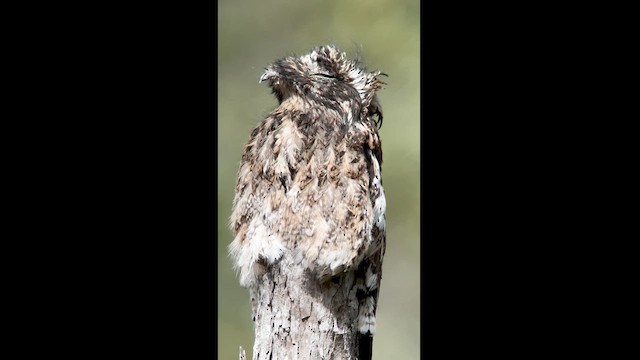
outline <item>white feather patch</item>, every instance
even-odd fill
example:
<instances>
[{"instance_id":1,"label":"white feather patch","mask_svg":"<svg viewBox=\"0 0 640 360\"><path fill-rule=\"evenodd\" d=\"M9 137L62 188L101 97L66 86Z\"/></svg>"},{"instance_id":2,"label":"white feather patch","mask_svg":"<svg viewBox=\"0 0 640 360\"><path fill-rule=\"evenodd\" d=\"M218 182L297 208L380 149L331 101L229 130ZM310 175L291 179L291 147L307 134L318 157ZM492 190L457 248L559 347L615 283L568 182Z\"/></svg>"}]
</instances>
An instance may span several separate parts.
<instances>
[{"instance_id":1,"label":"white feather patch","mask_svg":"<svg viewBox=\"0 0 640 360\"><path fill-rule=\"evenodd\" d=\"M383 187L381 183L381 175L380 166L378 161L373 155L372 158L374 170L373 188L379 189L379 196L375 200L373 208L373 218L374 224L381 232L385 232L386 223L385 219L386 205L386 200L384 191Z\"/></svg>"},{"instance_id":2,"label":"white feather patch","mask_svg":"<svg viewBox=\"0 0 640 360\"><path fill-rule=\"evenodd\" d=\"M269 233L267 228L259 218L254 218L251 223L246 234L243 243L237 238L229 245L229 251L234 263L234 268L240 272L240 284L246 287L253 283L257 275L256 270L256 263L262 258L267 264L271 264L280 259L286 250L279 236Z\"/></svg>"},{"instance_id":3,"label":"white feather patch","mask_svg":"<svg viewBox=\"0 0 640 360\"><path fill-rule=\"evenodd\" d=\"M365 277L365 285L369 292L370 291L375 290L378 286L378 279L377 275L373 273L370 267L367 270Z\"/></svg>"},{"instance_id":4,"label":"white feather patch","mask_svg":"<svg viewBox=\"0 0 640 360\"><path fill-rule=\"evenodd\" d=\"M372 297L368 297L361 305L359 310L358 323L358 331L363 334L369 334L374 335L376 331L376 322L374 314L374 300Z\"/></svg>"}]
</instances>

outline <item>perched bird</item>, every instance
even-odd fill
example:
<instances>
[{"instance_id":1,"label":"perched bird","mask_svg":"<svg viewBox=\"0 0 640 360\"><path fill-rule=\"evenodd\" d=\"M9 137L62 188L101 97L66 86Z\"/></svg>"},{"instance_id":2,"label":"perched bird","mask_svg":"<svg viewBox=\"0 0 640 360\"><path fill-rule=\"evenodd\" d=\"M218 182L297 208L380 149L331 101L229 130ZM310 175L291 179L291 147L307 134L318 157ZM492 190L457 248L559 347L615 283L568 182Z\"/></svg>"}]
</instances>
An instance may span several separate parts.
<instances>
[{"instance_id":1,"label":"perched bird","mask_svg":"<svg viewBox=\"0 0 640 360\"><path fill-rule=\"evenodd\" d=\"M268 82L279 104L252 132L241 159L230 224L235 238L229 247L232 260L240 275L240 284L252 289L269 267L286 254L290 254L297 264L310 273L322 284L351 272L355 273L354 292L358 305L357 328L362 337L360 358L370 357L372 337L375 332L375 318L385 245L385 213L386 203L381 176L382 152L378 129L382 124L382 111L375 92L385 83L378 79L382 72L367 72L359 60L350 59L333 46L319 46L306 55L281 59L266 68L259 80Z\"/></svg>"}]
</instances>

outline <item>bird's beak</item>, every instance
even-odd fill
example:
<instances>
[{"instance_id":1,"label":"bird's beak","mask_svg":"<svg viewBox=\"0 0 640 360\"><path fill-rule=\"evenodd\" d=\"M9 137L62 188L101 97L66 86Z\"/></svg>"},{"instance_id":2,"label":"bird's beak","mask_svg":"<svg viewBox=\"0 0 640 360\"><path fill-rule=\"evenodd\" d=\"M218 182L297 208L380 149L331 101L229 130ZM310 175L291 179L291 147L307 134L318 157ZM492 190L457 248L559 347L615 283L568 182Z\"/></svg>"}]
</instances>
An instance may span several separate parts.
<instances>
[{"instance_id":1,"label":"bird's beak","mask_svg":"<svg viewBox=\"0 0 640 360\"><path fill-rule=\"evenodd\" d=\"M262 83L261 82L272 78L278 75L277 74L277 73L270 68L266 68L264 73L262 75L259 80L259 83Z\"/></svg>"}]
</instances>

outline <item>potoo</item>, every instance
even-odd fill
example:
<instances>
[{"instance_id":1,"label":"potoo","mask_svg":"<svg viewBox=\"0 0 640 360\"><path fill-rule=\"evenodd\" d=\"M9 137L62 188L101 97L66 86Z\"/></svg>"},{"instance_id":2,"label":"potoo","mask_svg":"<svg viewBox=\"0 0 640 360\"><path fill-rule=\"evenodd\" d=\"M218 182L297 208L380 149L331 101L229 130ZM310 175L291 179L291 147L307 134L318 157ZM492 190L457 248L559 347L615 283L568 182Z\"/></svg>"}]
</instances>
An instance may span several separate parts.
<instances>
[{"instance_id":1,"label":"potoo","mask_svg":"<svg viewBox=\"0 0 640 360\"><path fill-rule=\"evenodd\" d=\"M385 213L386 203L381 176L382 152L378 129L384 117L375 92L384 84L378 77L385 74L378 71L368 72L359 60L349 59L333 46L322 46L301 57L286 57L267 67L259 80L268 82L280 104L252 131L241 160L231 218L231 227L235 238L228 248L235 267L239 272L240 284L248 288L251 296L255 335L253 359L370 359L385 245Z\"/></svg>"}]
</instances>

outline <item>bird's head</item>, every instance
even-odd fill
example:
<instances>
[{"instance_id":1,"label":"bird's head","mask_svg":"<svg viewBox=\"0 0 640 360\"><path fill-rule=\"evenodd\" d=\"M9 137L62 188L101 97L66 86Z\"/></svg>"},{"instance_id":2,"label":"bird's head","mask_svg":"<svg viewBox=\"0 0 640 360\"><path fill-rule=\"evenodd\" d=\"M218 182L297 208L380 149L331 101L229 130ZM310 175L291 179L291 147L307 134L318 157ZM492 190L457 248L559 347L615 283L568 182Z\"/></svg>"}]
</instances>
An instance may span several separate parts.
<instances>
[{"instance_id":1,"label":"bird's head","mask_svg":"<svg viewBox=\"0 0 640 360\"><path fill-rule=\"evenodd\" d=\"M280 103L293 96L297 96L309 101L313 101L332 108L344 108L349 107L361 116L370 117L377 116L377 124L382 125L382 111L375 93L384 83L377 77L385 74L378 71L368 72L358 59L347 59L345 52L341 52L334 46L328 45L314 48L308 54L298 57L291 56L278 60L267 67L260 78L260 82L268 81L275 95Z\"/></svg>"}]
</instances>

